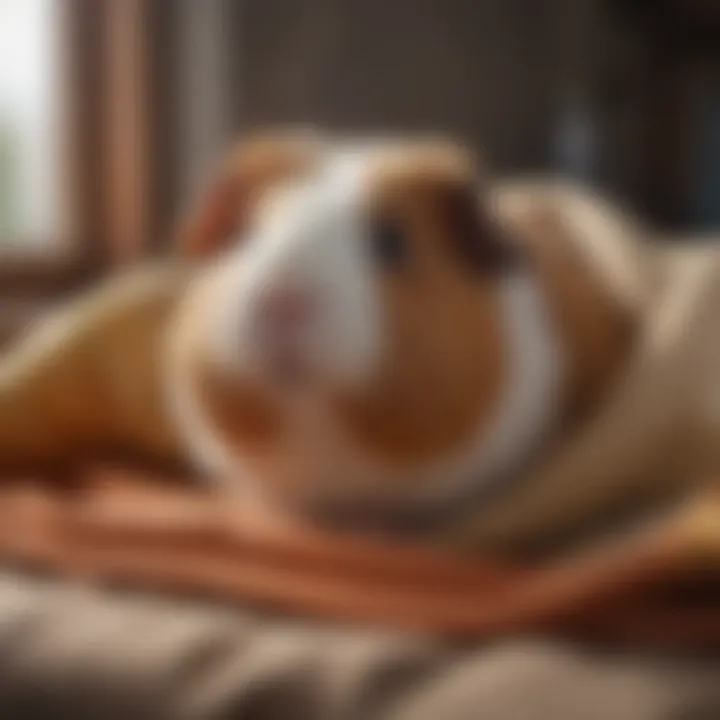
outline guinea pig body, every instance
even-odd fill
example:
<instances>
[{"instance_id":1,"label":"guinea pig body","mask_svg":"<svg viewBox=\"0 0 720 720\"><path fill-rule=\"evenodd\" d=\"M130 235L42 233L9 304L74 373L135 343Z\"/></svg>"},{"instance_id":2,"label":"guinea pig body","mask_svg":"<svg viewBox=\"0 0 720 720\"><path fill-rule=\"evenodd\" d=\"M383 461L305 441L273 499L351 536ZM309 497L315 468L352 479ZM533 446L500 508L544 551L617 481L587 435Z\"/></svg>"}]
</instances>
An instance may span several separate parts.
<instances>
[{"instance_id":1,"label":"guinea pig body","mask_svg":"<svg viewBox=\"0 0 720 720\"><path fill-rule=\"evenodd\" d=\"M178 234L185 259L177 273L154 273L102 288L5 356L0 391L0 451L5 465L34 467L95 456L153 458L184 466L189 459L229 490L253 491L311 512L388 527L451 524L460 514L485 512L480 524L490 535L514 526L507 517L538 518L538 506L549 506L546 524L560 525L554 509L575 506L582 487L606 488L602 477L580 480L574 463L554 494L546 483L526 481L533 459L557 449L577 420L608 401L608 387L623 370L637 334L634 289L647 259L629 263L631 227L580 193L547 193L544 187L509 192L486 188L469 153L455 144L436 140L337 142L294 136L255 141L240 146ZM490 489L502 495L488 503Z\"/></svg>"},{"instance_id":2,"label":"guinea pig body","mask_svg":"<svg viewBox=\"0 0 720 720\"><path fill-rule=\"evenodd\" d=\"M476 195L472 171L462 153L432 143L394 147L366 145L328 150L307 174L276 186L263 197L242 240L230 247L199 278L170 332L170 398L182 431L210 475L264 489L292 503L309 506L355 505L414 512L458 502L511 472L538 448L558 422L565 393L566 351L542 286L532 265L515 259L513 248L486 217Z\"/></svg>"}]
</instances>

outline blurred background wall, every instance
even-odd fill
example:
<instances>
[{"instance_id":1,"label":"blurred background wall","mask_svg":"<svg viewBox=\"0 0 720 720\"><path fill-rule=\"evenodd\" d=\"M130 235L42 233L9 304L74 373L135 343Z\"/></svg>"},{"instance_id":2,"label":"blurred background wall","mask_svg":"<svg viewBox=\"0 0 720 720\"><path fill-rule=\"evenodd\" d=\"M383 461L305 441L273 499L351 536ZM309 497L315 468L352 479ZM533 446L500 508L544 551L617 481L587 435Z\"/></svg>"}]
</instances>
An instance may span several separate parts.
<instances>
[{"instance_id":1,"label":"blurred background wall","mask_svg":"<svg viewBox=\"0 0 720 720\"><path fill-rule=\"evenodd\" d=\"M715 0L21 0L0 0L0 183L0 308L34 307L120 264L167 251L176 221L237 133L271 123L313 123L340 130L427 130L453 133L477 146L495 174L555 171L600 185L629 203L660 228L685 232L720 228L720 3ZM31 103L19 114L18 88L34 88Z\"/></svg>"},{"instance_id":2,"label":"blurred background wall","mask_svg":"<svg viewBox=\"0 0 720 720\"><path fill-rule=\"evenodd\" d=\"M178 152L191 155L183 187L192 186L198 172L237 128L275 122L312 122L343 129L385 128L442 130L459 135L481 148L495 170L504 173L550 169L573 174L603 185L637 205L659 223L679 228L720 223L718 131L720 99L720 4L711 0L648 0L330 0L180 0L184 13L170 11L179 41L176 51L189 70L176 89L183 116L196 122L180 136Z\"/></svg>"}]
</instances>

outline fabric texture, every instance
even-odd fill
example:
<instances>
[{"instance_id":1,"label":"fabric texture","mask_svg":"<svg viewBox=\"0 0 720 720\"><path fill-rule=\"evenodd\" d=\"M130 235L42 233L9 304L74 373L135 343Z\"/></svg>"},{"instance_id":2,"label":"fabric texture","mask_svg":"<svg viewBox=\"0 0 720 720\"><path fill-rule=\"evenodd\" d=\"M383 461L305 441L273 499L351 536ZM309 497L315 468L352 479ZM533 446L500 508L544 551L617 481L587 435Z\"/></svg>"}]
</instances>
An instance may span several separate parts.
<instances>
[{"instance_id":1,"label":"fabric texture","mask_svg":"<svg viewBox=\"0 0 720 720\"><path fill-rule=\"evenodd\" d=\"M716 587L720 500L709 497L673 516L586 551L533 566L496 557L458 554L417 545L322 529L197 489L180 490L152 475L95 469L71 490L23 484L0 491L0 558L26 566L30 563L63 575L108 584L197 595L241 607L256 607L311 619L334 620L376 629L416 631L476 642L531 633L586 639L598 637L626 644L677 649L720 649L720 610L716 602L698 601L690 591L700 582L705 588Z\"/></svg>"},{"instance_id":2,"label":"fabric texture","mask_svg":"<svg viewBox=\"0 0 720 720\"><path fill-rule=\"evenodd\" d=\"M132 717L138 720L187 719L409 720L602 720L708 720L720 716L720 659L680 658L669 660L648 655L629 655L558 643L523 640L464 650L414 636L392 633L371 633L274 619L195 602L91 588L75 583L49 581L5 572L0 577L0 716L14 719L36 718L106 720Z\"/></svg>"}]
</instances>

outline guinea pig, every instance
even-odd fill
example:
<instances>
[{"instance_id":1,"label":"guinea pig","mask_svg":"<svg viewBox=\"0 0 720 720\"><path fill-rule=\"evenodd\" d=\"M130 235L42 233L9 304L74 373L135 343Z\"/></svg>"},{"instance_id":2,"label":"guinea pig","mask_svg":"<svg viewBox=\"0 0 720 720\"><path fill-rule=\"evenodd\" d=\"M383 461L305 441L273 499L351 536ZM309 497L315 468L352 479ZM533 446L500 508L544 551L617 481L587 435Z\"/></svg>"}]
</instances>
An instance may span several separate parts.
<instances>
[{"instance_id":1,"label":"guinea pig","mask_svg":"<svg viewBox=\"0 0 720 720\"><path fill-rule=\"evenodd\" d=\"M631 348L632 302L610 287L601 262L557 239L571 232L549 212L530 221L492 192L474 154L462 144L436 137L389 140L300 137L281 169L260 161L264 173L223 174L187 226L182 240L189 253L206 263L183 300L167 333L167 393L177 430L204 471L228 488L254 492L311 512L401 523L424 521L478 501L481 494L500 489L574 421L590 412L622 366Z\"/></svg>"},{"instance_id":2,"label":"guinea pig","mask_svg":"<svg viewBox=\"0 0 720 720\"><path fill-rule=\"evenodd\" d=\"M0 464L5 474L49 472L61 477L97 460L203 471L224 487L338 523L373 524L383 530L419 529L421 535L484 548L531 547L572 527L579 529L628 500L683 495L717 475L720 426L715 391L720 349L716 318L720 301L720 256L714 246L686 243L671 251L652 241L647 227L592 191L544 179L493 180L464 145L439 138L336 138L323 133L277 130L239 142L179 229L177 255L109 278L35 323L0 356Z\"/></svg>"}]
</instances>

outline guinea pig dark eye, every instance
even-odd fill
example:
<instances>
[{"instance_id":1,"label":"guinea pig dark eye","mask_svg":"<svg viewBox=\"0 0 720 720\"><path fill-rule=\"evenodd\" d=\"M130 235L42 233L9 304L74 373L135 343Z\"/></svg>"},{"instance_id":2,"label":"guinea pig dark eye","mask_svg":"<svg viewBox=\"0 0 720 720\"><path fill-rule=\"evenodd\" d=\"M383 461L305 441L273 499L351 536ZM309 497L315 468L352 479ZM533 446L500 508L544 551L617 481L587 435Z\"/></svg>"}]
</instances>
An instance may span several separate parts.
<instances>
[{"instance_id":1,"label":"guinea pig dark eye","mask_svg":"<svg viewBox=\"0 0 720 720\"><path fill-rule=\"evenodd\" d=\"M392 270L401 268L407 262L409 255L409 243L405 231L399 224L387 219L378 219L373 224L371 231L371 242L373 256L376 262L384 268Z\"/></svg>"}]
</instances>

